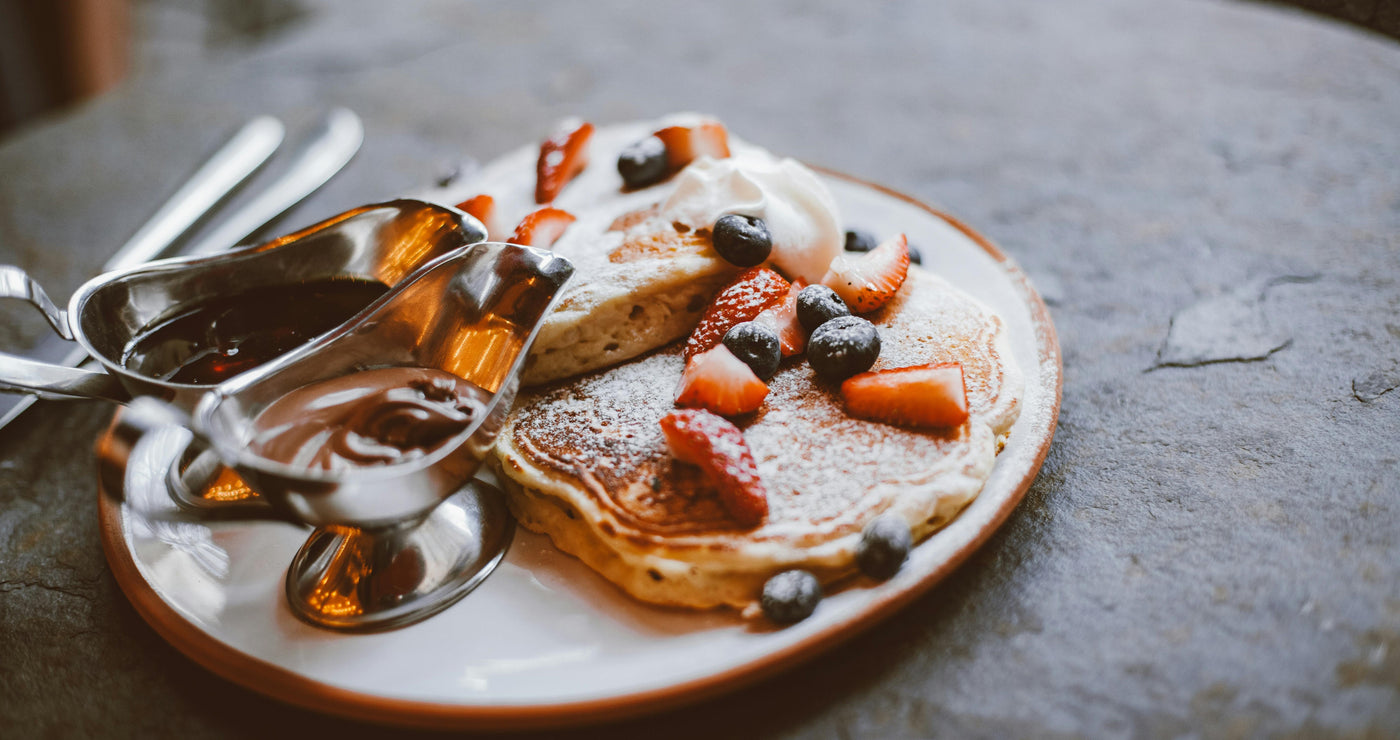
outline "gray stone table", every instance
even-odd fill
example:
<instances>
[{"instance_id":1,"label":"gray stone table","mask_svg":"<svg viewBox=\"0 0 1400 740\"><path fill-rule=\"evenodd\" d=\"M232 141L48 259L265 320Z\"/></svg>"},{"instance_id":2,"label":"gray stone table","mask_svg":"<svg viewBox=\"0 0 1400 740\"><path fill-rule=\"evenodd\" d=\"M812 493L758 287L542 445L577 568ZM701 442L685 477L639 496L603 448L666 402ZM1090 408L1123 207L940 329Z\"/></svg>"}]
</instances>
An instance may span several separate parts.
<instances>
[{"instance_id":1,"label":"gray stone table","mask_svg":"<svg viewBox=\"0 0 1400 740\"><path fill-rule=\"evenodd\" d=\"M946 208L988 234L1025 267L1049 301L1064 351L1065 385L1059 428L1039 479L1005 526L954 576L883 624L800 668L700 706L579 732L579 737L1392 736L1400 732L1400 56L1394 41L1272 6L1225 2L1088 0L918 3L344 2L250 3L211 22L172 3L138 5L138 73L114 94L0 140L0 260L26 266L60 297L91 275L203 155L244 118L267 111L302 124L333 103L363 114L368 144L347 172L283 222L288 227L429 183L468 157L488 158L539 135L568 113L605 123L689 108L717 113L738 133L800 158L888 184ZM0 736L238 737L281 731L360 737L383 729L314 715L232 686L181 656L142 622L117 588L98 547L92 443L112 411L96 403L45 403L0 433ZM0 341L15 347L43 333L31 313L5 306Z\"/></svg>"}]
</instances>

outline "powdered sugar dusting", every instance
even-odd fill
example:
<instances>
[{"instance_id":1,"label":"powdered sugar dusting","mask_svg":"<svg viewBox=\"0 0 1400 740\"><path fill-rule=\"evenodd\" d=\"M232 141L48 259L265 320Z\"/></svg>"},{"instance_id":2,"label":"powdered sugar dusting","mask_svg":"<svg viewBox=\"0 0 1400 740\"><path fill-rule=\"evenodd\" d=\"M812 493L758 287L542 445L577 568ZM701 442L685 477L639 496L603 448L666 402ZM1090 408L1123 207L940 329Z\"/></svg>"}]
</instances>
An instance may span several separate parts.
<instances>
[{"instance_id":1,"label":"powdered sugar dusting","mask_svg":"<svg viewBox=\"0 0 1400 740\"><path fill-rule=\"evenodd\" d=\"M890 304L868 316L879 328L883 345L880 356L872 369L887 369L946 362L962 362L971 413L987 422L997 434L1005 434L1015 421L1021 395L1019 372L997 339L1005 330L1004 322L989 310L936 275L912 265L905 284Z\"/></svg>"},{"instance_id":2,"label":"powdered sugar dusting","mask_svg":"<svg viewBox=\"0 0 1400 740\"><path fill-rule=\"evenodd\" d=\"M962 361L968 381L972 421L958 429L919 431L848 417L835 387L820 382L803 358L789 359L770 382L770 394L763 407L748 418L737 418L768 492L769 516L757 530L743 530L726 517L715 493L691 466L676 464L667 451L658 420L673 409L674 390L684 368L678 345L627 364L522 398L504 434L537 465L582 482L621 535L643 543L664 535L667 546L733 547L741 543L781 542L801 547L857 531L873 515L916 493L928 499L930 515L940 494L962 495L973 478L977 486L990 469L992 426L1002 427L1005 408L1015 409L1020 389L1008 388L999 348L1001 321L974 300L920 270L906 286L907 295L871 316L885 339L879 366L894 367L945 361Z\"/></svg>"},{"instance_id":3,"label":"powdered sugar dusting","mask_svg":"<svg viewBox=\"0 0 1400 740\"><path fill-rule=\"evenodd\" d=\"M738 324L753 319L762 309L787 295L789 283L777 273L765 267L754 267L746 271L720 291L703 315L699 324L687 341L684 353L686 359L712 348L722 340L726 332Z\"/></svg>"}]
</instances>

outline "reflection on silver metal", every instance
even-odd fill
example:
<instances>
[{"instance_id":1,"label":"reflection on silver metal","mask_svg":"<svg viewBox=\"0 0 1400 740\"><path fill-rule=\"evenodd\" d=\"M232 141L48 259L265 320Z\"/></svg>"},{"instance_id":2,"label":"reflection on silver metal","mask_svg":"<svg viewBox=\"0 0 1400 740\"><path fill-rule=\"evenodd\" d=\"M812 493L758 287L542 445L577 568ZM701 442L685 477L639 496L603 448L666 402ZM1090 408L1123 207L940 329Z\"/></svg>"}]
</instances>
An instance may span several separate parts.
<instances>
[{"instance_id":1,"label":"reflection on silver metal","mask_svg":"<svg viewBox=\"0 0 1400 740\"><path fill-rule=\"evenodd\" d=\"M40 311L56 333L66 340L73 340L72 332L68 325L66 314L56 306L38 283L20 268L9 265L0 265L0 297L10 297L26 301Z\"/></svg>"},{"instance_id":2,"label":"reflection on silver metal","mask_svg":"<svg viewBox=\"0 0 1400 740\"><path fill-rule=\"evenodd\" d=\"M115 476L114 482L123 493L134 515L129 519L133 536L153 538L188 556L207 579L217 582L228 577L230 564L228 555L213 538L209 527L180 513L166 493L163 472L169 468L174 454L192 439L191 431L179 426L167 425L152 429L137 440L123 469L103 471ZM214 598L223 599L220 589L205 587ZM111 478L104 478L104 485L108 485Z\"/></svg>"},{"instance_id":3,"label":"reflection on silver metal","mask_svg":"<svg viewBox=\"0 0 1400 740\"><path fill-rule=\"evenodd\" d=\"M515 397L525 360L540 324L574 269L567 261L543 250L500 243L479 243L444 256L406 278L352 321L281 357L209 390L193 411L192 426L214 452L284 517L320 528L297 557L287 576L287 594L298 617L326 628L359 631L397 627L426 618L461 598L495 567L509 541L510 519L495 490L469 481L482 464ZM329 472L278 463L247 451L258 415L274 401L303 386L369 367L412 366L443 370L466 379L491 394L482 411L468 428L423 456L402 463ZM120 470L132 440L177 416L153 420L147 413L146 404L135 404L107 438L113 441L99 453L106 470ZM184 459L169 488L201 486L211 467L196 449ZM217 507L194 495L180 502L213 515Z\"/></svg>"},{"instance_id":4,"label":"reflection on silver metal","mask_svg":"<svg viewBox=\"0 0 1400 740\"><path fill-rule=\"evenodd\" d=\"M515 395L527 350L543 316L572 271L571 263L549 252L510 244L482 243L444 257L403 282L352 321L271 362L221 384L207 394L194 412L194 427L255 491L278 501L300 520L314 525L337 524L366 527L391 525L422 513L456 490L483 460ZM253 454L247 448L255 433L254 419L272 402L298 388L367 367L412 366L443 370L470 381L492 395L470 428L430 453L411 462L339 472L318 471L280 463Z\"/></svg>"},{"instance_id":5,"label":"reflection on silver metal","mask_svg":"<svg viewBox=\"0 0 1400 740\"><path fill-rule=\"evenodd\" d=\"M297 554L288 571L284 589L294 614L311 624L346 631L369 631L395 628L426 619L457 602L484 581L504 557L516 526L500 489L472 479L461 490L433 509L426 517L407 526L376 530L335 527L318 529Z\"/></svg>"},{"instance_id":6,"label":"reflection on silver metal","mask_svg":"<svg viewBox=\"0 0 1400 740\"><path fill-rule=\"evenodd\" d=\"M47 400L59 400L77 398L94 398L122 402L128 397L126 389L119 380L108 374L62 365L54 365L17 356L0 354L0 392L29 392Z\"/></svg>"},{"instance_id":7,"label":"reflection on silver metal","mask_svg":"<svg viewBox=\"0 0 1400 740\"><path fill-rule=\"evenodd\" d=\"M452 605L484 581L502 560L516 527L505 506L503 492L474 479L436 508L419 525L390 528L374 533L340 527L317 530L294 558L284 583L288 601L294 613L312 623L349 631L393 628L424 619ZM207 523L234 511L202 504L200 516L190 516L191 502L172 500L171 474L181 469L181 456L194 448L192 432L177 423L184 415L170 413L170 406L139 398L108 436L139 433L128 438L129 453L118 467L103 467L105 490L123 492L132 533L152 539L188 556L203 577L187 588L208 591L208 600L225 598L221 589L207 584L223 582L229 575L231 563ZM265 516L273 509L260 501L262 511L246 502L237 504L243 519ZM361 605L377 616L373 621L362 618Z\"/></svg>"},{"instance_id":8,"label":"reflection on silver metal","mask_svg":"<svg viewBox=\"0 0 1400 740\"><path fill-rule=\"evenodd\" d=\"M341 277L377 280L391 286L420 267L463 246L485 239L485 229L475 219L452 209L414 200L400 200L358 208L264 245L218 255L163 260L96 277L78 289L70 300L65 322L78 344L101 365L105 373L37 363L0 352L0 391L37 392L54 397L102 398L123 403L130 396L151 395L190 410L209 386L164 382L135 373L122 366L122 352L139 332L178 308L259 287ZM11 274L8 282L23 282Z\"/></svg>"}]
</instances>

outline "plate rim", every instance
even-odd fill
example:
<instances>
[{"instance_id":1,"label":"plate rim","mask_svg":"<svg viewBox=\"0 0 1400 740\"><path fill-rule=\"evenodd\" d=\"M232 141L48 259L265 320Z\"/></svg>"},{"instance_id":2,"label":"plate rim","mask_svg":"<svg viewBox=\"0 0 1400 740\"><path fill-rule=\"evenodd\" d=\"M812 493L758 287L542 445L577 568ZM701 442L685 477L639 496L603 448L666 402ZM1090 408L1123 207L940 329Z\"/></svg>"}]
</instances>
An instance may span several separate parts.
<instances>
[{"instance_id":1,"label":"plate rim","mask_svg":"<svg viewBox=\"0 0 1400 740\"><path fill-rule=\"evenodd\" d=\"M141 574L127 543L120 501L108 494L98 476L99 526L102 548L115 580L136 611L161 637L188 658L218 676L251 691L286 704L349 719L423 729L532 730L596 724L663 712L725 694L782 672L850 640L922 596L959 567L1003 525L1039 475L1056 431L1063 390L1063 363L1057 333L1048 308L1021 268L999 247L958 218L888 186L816 165L807 165L823 175L875 190L933 215L969 238L992 257L1029 309L1036 340L1037 370L1053 361L1055 369L1054 400L1048 415L1048 427L1027 471L981 530L936 568L904 588L878 597L851 620L837 623L741 665L671 685L602 698L546 704L461 705L388 697L332 686L245 653L202 630L164 600Z\"/></svg>"}]
</instances>

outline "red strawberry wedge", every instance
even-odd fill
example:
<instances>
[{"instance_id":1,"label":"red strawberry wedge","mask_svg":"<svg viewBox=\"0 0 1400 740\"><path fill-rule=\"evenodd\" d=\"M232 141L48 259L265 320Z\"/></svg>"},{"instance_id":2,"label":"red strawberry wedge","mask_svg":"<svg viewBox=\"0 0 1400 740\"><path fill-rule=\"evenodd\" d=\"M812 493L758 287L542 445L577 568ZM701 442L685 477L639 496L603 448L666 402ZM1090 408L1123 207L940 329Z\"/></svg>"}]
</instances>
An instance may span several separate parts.
<instances>
[{"instance_id":1,"label":"red strawberry wedge","mask_svg":"<svg viewBox=\"0 0 1400 740\"><path fill-rule=\"evenodd\" d=\"M501 236L501 227L497 221L497 215L493 196L481 194L459 203L456 207L474 217L486 228L488 239L495 240Z\"/></svg>"},{"instance_id":2,"label":"red strawberry wedge","mask_svg":"<svg viewBox=\"0 0 1400 740\"><path fill-rule=\"evenodd\" d=\"M769 391L767 385L760 380L751 368L721 343L687 361L675 400L677 406L703 408L725 417L752 412L761 406Z\"/></svg>"},{"instance_id":3,"label":"red strawberry wedge","mask_svg":"<svg viewBox=\"0 0 1400 740\"><path fill-rule=\"evenodd\" d=\"M788 294L789 282L772 269L760 266L751 268L741 273L720 291L704 313L699 323L687 341L682 355L687 360L719 344L727 331L737 324L752 320L765 309L780 301Z\"/></svg>"},{"instance_id":4,"label":"red strawberry wedge","mask_svg":"<svg viewBox=\"0 0 1400 740\"><path fill-rule=\"evenodd\" d=\"M680 410L669 413L660 422L668 447L678 460L698 466L719 492L721 502L732 518L746 528L760 525L768 512L766 493L750 450L739 429L727 420L703 410Z\"/></svg>"},{"instance_id":5,"label":"red strawberry wedge","mask_svg":"<svg viewBox=\"0 0 1400 740\"><path fill-rule=\"evenodd\" d=\"M898 425L923 428L954 427L967 422L969 411L962 366L958 363L943 363L859 373L845 380L841 387L847 413L856 417Z\"/></svg>"},{"instance_id":6,"label":"red strawberry wedge","mask_svg":"<svg viewBox=\"0 0 1400 740\"><path fill-rule=\"evenodd\" d=\"M562 122L556 133L542 143L537 164L537 180L535 198L537 204L545 204L553 201L567 184L585 168L588 161L587 146L594 130L593 124L573 119Z\"/></svg>"},{"instance_id":7,"label":"red strawberry wedge","mask_svg":"<svg viewBox=\"0 0 1400 740\"><path fill-rule=\"evenodd\" d=\"M666 149L668 170L677 170L685 166L698 157L708 155L717 158L726 158L730 156L727 137L727 131L723 125L717 121L707 119L692 126L672 126L656 131L654 135L662 141Z\"/></svg>"},{"instance_id":8,"label":"red strawberry wedge","mask_svg":"<svg viewBox=\"0 0 1400 740\"><path fill-rule=\"evenodd\" d=\"M900 234L864 254L850 252L839 255L831 264L821 283L836 292L854 313L867 313L881 307L893 297L906 278L910 261L905 234Z\"/></svg>"},{"instance_id":9,"label":"red strawberry wedge","mask_svg":"<svg viewBox=\"0 0 1400 740\"><path fill-rule=\"evenodd\" d=\"M566 228L576 220L575 216L563 210L546 206L538 209L525 216L507 242L520 245L547 248L556 242Z\"/></svg>"},{"instance_id":10,"label":"red strawberry wedge","mask_svg":"<svg viewBox=\"0 0 1400 740\"><path fill-rule=\"evenodd\" d=\"M781 356L785 358L800 354L805 350L807 335L796 316L796 297L805 285L800 279L792 283L783 299L760 312L753 320L774 330L779 335Z\"/></svg>"}]
</instances>

